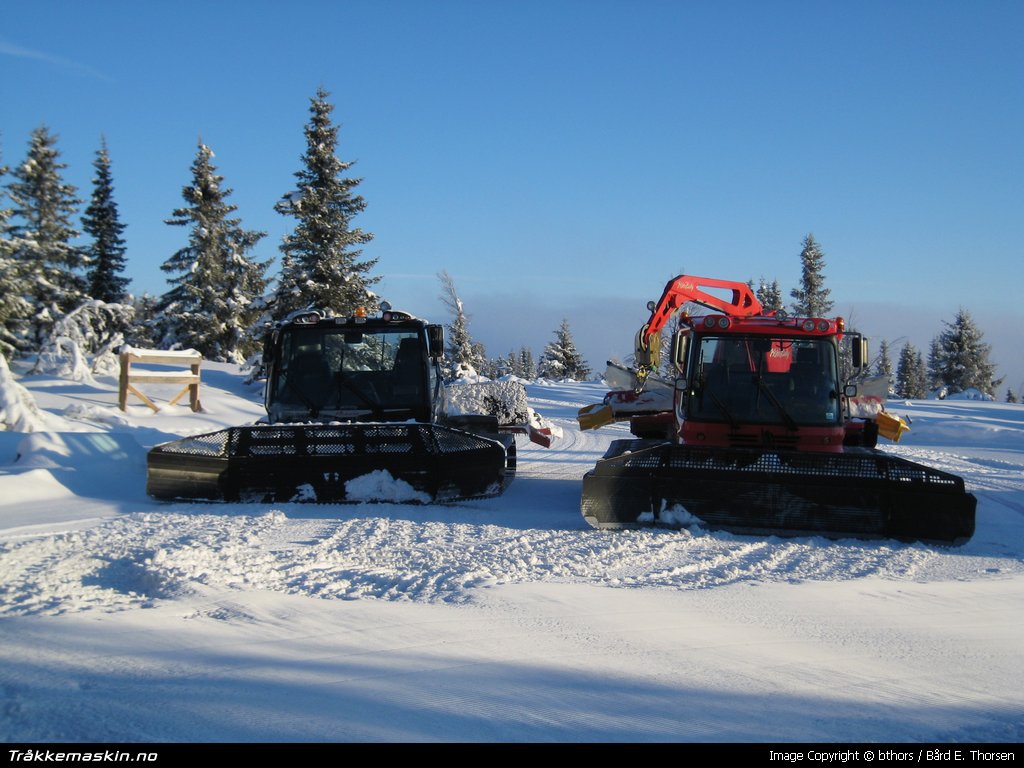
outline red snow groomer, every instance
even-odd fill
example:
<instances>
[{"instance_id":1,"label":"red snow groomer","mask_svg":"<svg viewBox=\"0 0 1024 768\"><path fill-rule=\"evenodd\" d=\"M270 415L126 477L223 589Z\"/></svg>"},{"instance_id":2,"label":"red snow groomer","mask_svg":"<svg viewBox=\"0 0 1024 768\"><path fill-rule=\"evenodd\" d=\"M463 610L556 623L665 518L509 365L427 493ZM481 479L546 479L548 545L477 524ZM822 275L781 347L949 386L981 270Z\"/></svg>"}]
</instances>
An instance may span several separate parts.
<instances>
[{"instance_id":1,"label":"red snow groomer","mask_svg":"<svg viewBox=\"0 0 1024 768\"><path fill-rule=\"evenodd\" d=\"M860 334L849 334L845 345L843 318L790 317L781 312L767 314L747 284L683 275L670 280L635 339L635 370L609 365L609 380L627 375L632 386L608 392L602 404L581 409L577 418L583 430L628 419L634 439L614 440L603 458L584 476L581 509L586 522L597 528L680 527L696 519L709 528L761 535L883 538L951 544L964 544L974 533L976 498L966 491L962 478L882 452L876 446L878 435L897 441L908 426L881 406L858 414L853 409L864 399L856 384L844 384L839 375L840 348L849 347L855 376L867 366L867 342ZM679 323L671 343L672 381L652 375L659 365L660 332L678 311ZM713 312L695 317L682 310L690 302Z\"/></svg>"}]
</instances>

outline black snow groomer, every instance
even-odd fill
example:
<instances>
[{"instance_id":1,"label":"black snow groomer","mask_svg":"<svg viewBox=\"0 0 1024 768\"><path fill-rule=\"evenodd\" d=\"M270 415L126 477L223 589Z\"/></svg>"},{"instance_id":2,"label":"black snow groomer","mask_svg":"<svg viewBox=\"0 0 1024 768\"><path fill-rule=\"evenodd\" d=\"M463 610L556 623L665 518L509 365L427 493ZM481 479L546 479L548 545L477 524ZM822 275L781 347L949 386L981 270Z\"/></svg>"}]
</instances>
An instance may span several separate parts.
<instances>
[{"instance_id":1,"label":"black snow groomer","mask_svg":"<svg viewBox=\"0 0 1024 768\"><path fill-rule=\"evenodd\" d=\"M519 425L504 423L490 413L450 415L438 365L443 348L443 328L386 308L380 316L327 317L319 311L298 312L276 326L265 345L267 422L229 428L158 445L147 456L147 493L156 498L237 501L353 502L374 501L437 503L500 495L514 478L516 458L515 432Z\"/></svg>"}]
</instances>

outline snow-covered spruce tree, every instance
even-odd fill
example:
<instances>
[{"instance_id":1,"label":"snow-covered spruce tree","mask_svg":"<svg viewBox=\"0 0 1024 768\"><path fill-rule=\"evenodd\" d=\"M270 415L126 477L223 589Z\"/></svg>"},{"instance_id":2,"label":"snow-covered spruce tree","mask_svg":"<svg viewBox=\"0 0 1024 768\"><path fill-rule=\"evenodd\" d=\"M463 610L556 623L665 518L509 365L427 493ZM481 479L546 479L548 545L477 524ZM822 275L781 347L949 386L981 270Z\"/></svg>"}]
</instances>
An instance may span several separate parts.
<instances>
[{"instance_id":1,"label":"snow-covered spruce tree","mask_svg":"<svg viewBox=\"0 0 1024 768\"><path fill-rule=\"evenodd\" d=\"M362 180L344 176L354 163L341 161L336 155L338 127L332 124L331 113L334 108L327 100L329 93L320 87L311 102L311 118L305 129L307 148L302 160L303 168L294 174L298 182L296 189L286 194L275 206L276 212L296 218L297 223L293 232L285 236L281 245L282 263L272 301L273 319L280 320L294 310L315 307L340 315L352 315L359 306L375 313L380 300L369 288L381 279L370 274L378 259L362 259L361 247L372 240L373 234L353 226L353 219L367 207L364 198L354 192Z\"/></svg>"},{"instance_id":2,"label":"snow-covered spruce tree","mask_svg":"<svg viewBox=\"0 0 1024 768\"><path fill-rule=\"evenodd\" d=\"M930 389L929 384L929 373L922 354L920 351L916 351L914 366L914 379L916 386L917 397L922 398L926 398Z\"/></svg>"},{"instance_id":3,"label":"snow-covered spruce tree","mask_svg":"<svg viewBox=\"0 0 1024 768\"><path fill-rule=\"evenodd\" d=\"M907 341L901 349L895 372L895 377L893 385L893 394L898 397L907 398L915 398L913 385L913 380L915 357L915 351L912 344Z\"/></svg>"},{"instance_id":4,"label":"snow-covered spruce tree","mask_svg":"<svg viewBox=\"0 0 1024 768\"><path fill-rule=\"evenodd\" d=\"M830 313L834 303L829 299L830 290L824 287L824 271L825 263L824 254L812 234L808 234L804 240L800 257L802 265L802 276L799 288L794 288L791 292L791 296L794 300L792 306L793 311L797 316L824 317Z\"/></svg>"},{"instance_id":5,"label":"snow-covered spruce tree","mask_svg":"<svg viewBox=\"0 0 1024 768\"><path fill-rule=\"evenodd\" d=\"M95 170L91 200L82 217L83 232L92 238L92 243L85 248L88 265L86 274L88 285L88 294L94 299L108 303L124 303L127 299L127 286L131 280L122 276L125 268L125 242L121 235L126 227L119 220L118 209L114 198L110 160L105 138L101 138L101 146L93 163Z\"/></svg>"},{"instance_id":6,"label":"snow-covered spruce tree","mask_svg":"<svg viewBox=\"0 0 1024 768\"><path fill-rule=\"evenodd\" d=\"M764 313L767 314L780 311L784 309L784 304L778 281L774 280L769 284L764 277L761 277L759 285L754 294L762 306Z\"/></svg>"},{"instance_id":7,"label":"snow-covered spruce tree","mask_svg":"<svg viewBox=\"0 0 1024 768\"><path fill-rule=\"evenodd\" d=\"M921 354L908 342L902 347L896 369L895 375L894 394L899 397L911 399L922 399L927 397L928 392L927 373L924 368Z\"/></svg>"},{"instance_id":8,"label":"snow-covered spruce tree","mask_svg":"<svg viewBox=\"0 0 1024 768\"><path fill-rule=\"evenodd\" d=\"M450 274L443 270L438 275L441 286L440 300L453 317L448 325L446 335L446 348L443 363L443 375L449 381L471 372L483 373L486 357L482 346L473 340L468 329L469 318Z\"/></svg>"},{"instance_id":9,"label":"snow-covered spruce tree","mask_svg":"<svg viewBox=\"0 0 1024 768\"><path fill-rule=\"evenodd\" d=\"M537 374L536 367L532 350L522 345L519 355L519 368L516 375L524 379L531 380L535 378Z\"/></svg>"},{"instance_id":10,"label":"snow-covered spruce tree","mask_svg":"<svg viewBox=\"0 0 1024 768\"><path fill-rule=\"evenodd\" d=\"M12 209L6 204L6 194L0 185L0 355L9 360L17 353L26 350L29 325L33 314L32 305L25 296L26 283L21 278L21 265L15 255L18 248L11 224ZM9 170L6 166L0 165L0 181Z\"/></svg>"},{"instance_id":11,"label":"snow-covered spruce tree","mask_svg":"<svg viewBox=\"0 0 1024 768\"><path fill-rule=\"evenodd\" d=\"M32 131L26 160L12 171L13 180L7 187L12 206L13 224L11 228L14 258L18 263L18 276L24 287L25 298L32 306L27 342L33 351L38 350L48 337L53 324L60 316L76 307L85 300L86 282L79 273L86 263L81 249L71 244L80 232L71 224L77 214L80 201L75 187L63 181L61 174L66 168L56 148L56 138L44 125Z\"/></svg>"},{"instance_id":12,"label":"snow-covered spruce tree","mask_svg":"<svg viewBox=\"0 0 1024 768\"><path fill-rule=\"evenodd\" d=\"M481 356L481 359L476 369L480 375L489 379L496 379L503 374L504 366L504 361L500 359L495 360L487 357L484 353L484 348L482 344L477 343L473 344Z\"/></svg>"},{"instance_id":13,"label":"snow-covered spruce tree","mask_svg":"<svg viewBox=\"0 0 1024 768\"><path fill-rule=\"evenodd\" d=\"M160 346L158 310L159 298L146 293L141 296L133 296L130 303L133 309L132 324L125 334L126 342L131 346L143 348L152 348Z\"/></svg>"},{"instance_id":14,"label":"snow-covered spruce tree","mask_svg":"<svg viewBox=\"0 0 1024 768\"><path fill-rule=\"evenodd\" d=\"M875 362L875 375L885 377L888 383L890 392L892 392L894 383L894 370L889 351L888 342L884 339L880 341L878 355Z\"/></svg>"},{"instance_id":15,"label":"snow-covered spruce tree","mask_svg":"<svg viewBox=\"0 0 1024 768\"><path fill-rule=\"evenodd\" d=\"M230 217L238 207L225 202L233 190L222 188L223 177L216 173L212 150L200 141L192 167L192 183L181 190L187 206L173 210L167 225L189 227L189 244L172 255L160 268L176 276L167 279L173 287L157 302L162 345L197 349L205 358L216 361L242 363L256 346L246 332L256 320L253 300L266 290L265 272L269 263L252 261L246 255L266 233L242 229L239 218Z\"/></svg>"},{"instance_id":16,"label":"snow-covered spruce tree","mask_svg":"<svg viewBox=\"0 0 1024 768\"><path fill-rule=\"evenodd\" d=\"M953 322L944 322L946 329L940 333L933 347L934 361L934 371L949 394L956 394L972 388L994 398L996 389L1003 380L993 380L996 366L989 361L991 346L984 342L982 333L967 310L960 308Z\"/></svg>"},{"instance_id":17,"label":"snow-covered spruce tree","mask_svg":"<svg viewBox=\"0 0 1024 768\"><path fill-rule=\"evenodd\" d=\"M927 373L927 385L929 389L940 393L940 397L945 395L940 392L943 388L941 369L943 356L939 336L934 336L930 342L926 369Z\"/></svg>"},{"instance_id":18,"label":"snow-covered spruce tree","mask_svg":"<svg viewBox=\"0 0 1024 768\"><path fill-rule=\"evenodd\" d=\"M519 376L519 362L518 357L515 352L510 350L506 357L499 361L501 374L499 375L510 375Z\"/></svg>"},{"instance_id":19,"label":"snow-covered spruce tree","mask_svg":"<svg viewBox=\"0 0 1024 768\"><path fill-rule=\"evenodd\" d=\"M568 321L564 318L559 328L555 333L556 339L545 347L537 372L540 377L557 380L568 380L581 381L587 379L591 373L590 369L575 347Z\"/></svg>"}]
</instances>

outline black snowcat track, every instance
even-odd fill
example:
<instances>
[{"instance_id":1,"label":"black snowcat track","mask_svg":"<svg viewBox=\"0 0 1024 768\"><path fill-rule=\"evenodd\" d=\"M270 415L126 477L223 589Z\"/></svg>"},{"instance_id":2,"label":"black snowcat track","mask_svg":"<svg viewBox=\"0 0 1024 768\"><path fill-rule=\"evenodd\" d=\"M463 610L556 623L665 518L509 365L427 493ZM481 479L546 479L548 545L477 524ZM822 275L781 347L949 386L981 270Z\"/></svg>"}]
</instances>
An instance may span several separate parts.
<instances>
[{"instance_id":1,"label":"black snowcat track","mask_svg":"<svg viewBox=\"0 0 1024 768\"><path fill-rule=\"evenodd\" d=\"M840 454L701 447L653 440L617 440L583 480L581 508L584 517L594 528L681 527L693 515L704 527L743 534L840 538L891 539L950 545L964 544L974 534L976 498L965 490L962 478L871 449L849 449Z\"/></svg>"},{"instance_id":2,"label":"black snowcat track","mask_svg":"<svg viewBox=\"0 0 1024 768\"><path fill-rule=\"evenodd\" d=\"M368 501L427 501L421 497L368 499L363 493L351 494L345 484L383 469L435 503L501 495L515 474L515 446L445 425L408 423L256 425L233 427L158 445L149 451L147 461L147 493L161 500L193 500L349 503Z\"/></svg>"}]
</instances>

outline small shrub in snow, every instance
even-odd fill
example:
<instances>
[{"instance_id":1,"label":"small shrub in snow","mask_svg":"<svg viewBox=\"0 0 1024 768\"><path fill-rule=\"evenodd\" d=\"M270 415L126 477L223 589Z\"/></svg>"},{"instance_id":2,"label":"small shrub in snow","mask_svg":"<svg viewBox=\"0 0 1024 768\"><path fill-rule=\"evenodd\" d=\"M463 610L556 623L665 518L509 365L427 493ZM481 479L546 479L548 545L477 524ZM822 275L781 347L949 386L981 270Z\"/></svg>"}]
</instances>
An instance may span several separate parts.
<instances>
[{"instance_id":1,"label":"small shrub in snow","mask_svg":"<svg viewBox=\"0 0 1024 768\"><path fill-rule=\"evenodd\" d=\"M13 375L9 369L5 358L0 354L0 431L29 432L38 431L43 428L42 413L29 391L15 380Z\"/></svg>"},{"instance_id":2,"label":"small shrub in snow","mask_svg":"<svg viewBox=\"0 0 1024 768\"><path fill-rule=\"evenodd\" d=\"M124 332L130 327L135 310L129 305L107 303L95 300L87 302L55 323L49 339L43 346L33 370L79 381L91 382L93 374L116 375L120 366L115 352L124 342Z\"/></svg>"},{"instance_id":3,"label":"small shrub in snow","mask_svg":"<svg viewBox=\"0 0 1024 768\"><path fill-rule=\"evenodd\" d=\"M501 424L525 424L530 417L525 388L517 381L474 381L470 379L461 379L446 387L449 404L449 412L454 415L463 415L484 414L496 416Z\"/></svg>"}]
</instances>

